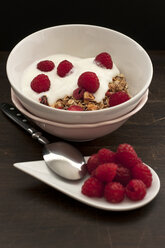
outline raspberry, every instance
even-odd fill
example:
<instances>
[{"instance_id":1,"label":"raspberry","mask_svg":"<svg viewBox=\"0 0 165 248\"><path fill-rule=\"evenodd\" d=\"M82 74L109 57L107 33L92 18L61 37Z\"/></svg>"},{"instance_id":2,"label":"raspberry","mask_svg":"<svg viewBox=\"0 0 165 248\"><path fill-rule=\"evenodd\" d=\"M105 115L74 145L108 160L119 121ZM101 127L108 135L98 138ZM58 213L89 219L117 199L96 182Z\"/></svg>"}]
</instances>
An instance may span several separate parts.
<instances>
[{"instance_id":1,"label":"raspberry","mask_svg":"<svg viewBox=\"0 0 165 248\"><path fill-rule=\"evenodd\" d=\"M85 90L85 89L78 87L80 88L75 89L73 92L73 97L77 100L83 99L84 94Z\"/></svg>"},{"instance_id":2,"label":"raspberry","mask_svg":"<svg viewBox=\"0 0 165 248\"><path fill-rule=\"evenodd\" d=\"M40 103L45 105L49 106L48 99L46 95L44 95L40 97L39 100Z\"/></svg>"},{"instance_id":3,"label":"raspberry","mask_svg":"<svg viewBox=\"0 0 165 248\"><path fill-rule=\"evenodd\" d=\"M98 152L98 156L101 164L102 163L108 163L115 162L115 153L112 151L108 149L104 148L100 149Z\"/></svg>"},{"instance_id":4,"label":"raspberry","mask_svg":"<svg viewBox=\"0 0 165 248\"><path fill-rule=\"evenodd\" d=\"M66 110L73 111L83 111L83 108L77 105L73 105L71 106Z\"/></svg>"},{"instance_id":5,"label":"raspberry","mask_svg":"<svg viewBox=\"0 0 165 248\"><path fill-rule=\"evenodd\" d=\"M98 156L98 154L94 154L92 155L91 155L87 162L86 167L87 165L87 169L90 174L93 172L91 171L94 171L100 163Z\"/></svg>"},{"instance_id":6,"label":"raspberry","mask_svg":"<svg viewBox=\"0 0 165 248\"><path fill-rule=\"evenodd\" d=\"M85 89L87 91L91 93L95 93L98 89L100 85L99 80L97 76L94 72L90 72L89 71L82 73L78 79L78 86Z\"/></svg>"},{"instance_id":7,"label":"raspberry","mask_svg":"<svg viewBox=\"0 0 165 248\"><path fill-rule=\"evenodd\" d=\"M40 74L34 78L31 83L31 86L32 90L33 90L38 93L44 92L49 90L50 86L50 81L47 75L43 74Z\"/></svg>"},{"instance_id":8,"label":"raspberry","mask_svg":"<svg viewBox=\"0 0 165 248\"><path fill-rule=\"evenodd\" d=\"M111 89L107 90L108 91L104 94L108 97L110 97L112 94L113 93L109 90Z\"/></svg>"},{"instance_id":9,"label":"raspberry","mask_svg":"<svg viewBox=\"0 0 165 248\"><path fill-rule=\"evenodd\" d=\"M105 164L101 164L95 169L94 176L97 178L101 181L106 182L111 182L114 178L116 176L117 166L115 163L103 163Z\"/></svg>"},{"instance_id":10,"label":"raspberry","mask_svg":"<svg viewBox=\"0 0 165 248\"><path fill-rule=\"evenodd\" d=\"M96 178L95 177L91 177L87 179L84 183L82 187L81 192L85 195L89 197L101 197L103 196L104 188L104 184Z\"/></svg>"},{"instance_id":11,"label":"raspberry","mask_svg":"<svg viewBox=\"0 0 165 248\"><path fill-rule=\"evenodd\" d=\"M127 151L132 153L136 153L133 147L134 146L129 145L131 144L124 143L122 144L120 144L117 149L117 152L121 152L119 153Z\"/></svg>"},{"instance_id":12,"label":"raspberry","mask_svg":"<svg viewBox=\"0 0 165 248\"><path fill-rule=\"evenodd\" d=\"M71 72L72 67L73 69L73 64L67 60L62 60L64 61L60 62L57 68L57 73L60 77L64 77L70 73L68 72Z\"/></svg>"},{"instance_id":13,"label":"raspberry","mask_svg":"<svg viewBox=\"0 0 165 248\"><path fill-rule=\"evenodd\" d=\"M129 169L125 167L121 166L118 166L116 174L114 181L119 182L124 186L126 186L129 182L131 179L131 173Z\"/></svg>"},{"instance_id":14,"label":"raspberry","mask_svg":"<svg viewBox=\"0 0 165 248\"><path fill-rule=\"evenodd\" d=\"M37 65L37 69L41 70L39 71L47 72L52 71L54 69L55 65L52 61L48 60L43 60L45 61L40 61Z\"/></svg>"},{"instance_id":15,"label":"raspberry","mask_svg":"<svg viewBox=\"0 0 165 248\"><path fill-rule=\"evenodd\" d=\"M105 186L104 192L104 196L107 201L113 203L118 203L122 201L123 201L125 195L125 191L124 186L117 182L111 182L109 183Z\"/></svg>"},{"instance_id":16,"label":"raspberry","mask_svg":"<svg viewBox=\"0 0 165 248\"><path fill-rule=\"evenodd\" d=\"M150 170L146 165L142 163L139 163L135 165L132 169L132 176L133 178L142 180L143 182L146 186L146 187L150 187L152 183L152 175Z\"/></svg>"},{"instance_id":17,"label":"raspberry","mask_svg":"<svg viewBox=\"0 0 165 248\"><path fill-rule=\"evenodd\" d=\"M130 99L129 95L125 92L119 91L121 92L116 92L112 94L111 95L109 99L109 103L110 107L112 107L118 105L127 101Z\"/></svg>"},{"instance_id":18,"label":"raspberry","mask_svg":"<svg viewBox=\"0 0 165 248\"><path fill-rule=\"evenodd\" d=\"M126 189L126 193L127 197L133 201L137 201L141 200L145 197L146 193L146 187L145 185L141 180L137 179L133 179L127 184Z\"/></svg>"},{"instance_id":19,"label":"raspberry","mask_svg":"<svg viewBox=\"0 0 165 248\"><path fill-rule=\"evenodd\" d=\"M63 109L63 107L61 106L57 107L54 107L58 109Z\"/></svg>"},{"instance_id":20,"label":"raspberry","mask_svg":"<svg viewBox=\"0 0 165 248\"><path fill-rule=\"evenodd\" d=\"M97 65L101 67L103 67L107 69L112 69L113 65L113 64L110 54L107 53L107 52L103 52L99 54L95 57L95 60L94 60Z\"/></svg>"},{"instance_id":21,"label":"raspberry","mask_svg":"<svg viewBox=\"0 0 165 248\"><path fill-rule=\"evenodd\" d=\"M115 156L116 160L117 163L121 163L124 166L128 168L131 168L140 161L140 160L137 155L135 151L131 145L127 144L120 144L118 147L117 151Z\"/></svg>"}]
</instances>

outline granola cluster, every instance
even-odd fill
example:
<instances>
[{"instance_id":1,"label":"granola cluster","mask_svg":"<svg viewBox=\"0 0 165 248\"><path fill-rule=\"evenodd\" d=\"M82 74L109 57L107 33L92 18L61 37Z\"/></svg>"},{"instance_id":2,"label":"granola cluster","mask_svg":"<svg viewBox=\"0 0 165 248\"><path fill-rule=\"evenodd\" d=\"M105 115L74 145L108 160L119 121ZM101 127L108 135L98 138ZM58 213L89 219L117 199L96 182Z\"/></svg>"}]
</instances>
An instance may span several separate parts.
<instances>
[{"instance_id":1,"label":"granola cluster","mask_svg":"<svg viewBox=\"0 0 165 248\"><path fill-rule=\"evenodd\" d=\"M64 98L60 99L57 100L52 107L56 108L61 109L67 110L69 107L74 105L79 106L85 111L99 110L101 109L108 108L109 106L109 99L111 95L112 94L116 92L126 92L128 95L128 85L126 81L125 76L122 74L120 74L113 78L112 82L109 83L109 88L105 95L105 98L100 102L99 103L95 101L95 99L94 94L91 93L87 91L84 92L83 99L81 100L77 100L72 96L65 96ZM46 95L45 95L40 98L40 103L50 106L47 99Z\"/></svg>"}]
</instances>

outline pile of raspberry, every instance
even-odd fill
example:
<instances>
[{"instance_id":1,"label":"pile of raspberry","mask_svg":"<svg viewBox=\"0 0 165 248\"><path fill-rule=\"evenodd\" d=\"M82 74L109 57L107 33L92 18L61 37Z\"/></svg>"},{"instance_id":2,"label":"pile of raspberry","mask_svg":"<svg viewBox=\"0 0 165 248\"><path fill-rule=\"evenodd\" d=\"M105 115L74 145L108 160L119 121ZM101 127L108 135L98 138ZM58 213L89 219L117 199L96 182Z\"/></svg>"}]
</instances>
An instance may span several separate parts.
<instances>
[{"instance_id":1,"label":"pile of raspberry","mask_svg":"<svg viewBox=\"0 0 165 248\"><path fill-rule=\"evenodd\" d=\"M129 144L124 143L119 145L116 152L110 150L105 148L100 149L96 154L91 155L87 162L86 166L90 176L84 183L81 190L82 194L83 194L89 197L104 197L108 202L113 203L119 203L123 201L126 197L133 201L138 201L142 200L145 196L147 192L147 188L151 187L152 181L152 174L148 166L144 164L135 151L133 147Z\"/></svg>"},{"instance_id":2,"label":"pile of raspberry","mask_svg":"<svg viewBox=\"0 0 165 248\"><path fill-rule=\"evenodd\" d=\"M77 83L78 88L76 88L73 92L73 97L77 100L83 100L84 93L85 91L93 94L94 93L99 89L100 85L100 83L96 73L90 71L86 71L79 76ZM37 93L41 93L43 92L50 91L49 90L51 86L51 82L48 76L42 72L47 72L47 73L55 69L55 64L53 61L47 60L42 60L44 61L40 61L37 65L37 69L43 73L37 75L31 82L31 89ZM105 52L102 52L95 57L93 63L100 67L110 70L113 68L113 62L111 57L109 53ZM58 64L57 69L57 75L62 78L65 77L69 76L70 74L74 72L74 66L71 62L67 60L63 60ZM130 99L129 95L125 92L116 92L110 95L112 96L109 99L109 106L112 107L122 103ZM68 110L77 111L83 111L83 108L79 106L75 105L69 107ZM40 103L47 105L49 105L47 97L45 95L39 99Z\"/></svg>"}]
</instances>

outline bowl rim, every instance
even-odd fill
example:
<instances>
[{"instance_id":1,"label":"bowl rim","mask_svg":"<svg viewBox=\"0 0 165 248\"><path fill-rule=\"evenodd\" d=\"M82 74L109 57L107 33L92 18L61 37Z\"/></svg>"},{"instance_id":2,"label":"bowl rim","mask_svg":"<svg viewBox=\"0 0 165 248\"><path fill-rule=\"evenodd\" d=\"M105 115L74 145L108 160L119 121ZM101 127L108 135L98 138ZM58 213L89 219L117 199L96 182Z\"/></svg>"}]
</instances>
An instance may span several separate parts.
<instances>
[{"instance_id":1,"label":"bowl rim","mask_svg":"<svg viewBox=\"0 0 165 248\"><path fill-rule=\"evenodd\" d=\"M87 27L105 30L106 31L110 31L117 34L122 36L134 43L145 55L148 61L150 69L150 75L145 85L136 95L132 97L127 101L119 105L108 108L97 110L93 110L92 113L97 114L95 113L102 112L106 112L104 113L111 111L111 110L116 111L122 107L124 108L125 107L132 103L135 99L137 99L145 93L149 86L151 82L153 75L153 67L152 62L148 54L142 46L133 39L126 35L118 31L108 28L101 26L86 24L63 24L65 25L60 25L48 27L37 31L32 33L24 38L16 44L9 54L6 64L6 70L7 76L12 87L15 91L16 92L28 101L44 110L48 110L48 109L54 112L55 113L56 111L60 113L67 113L68 114L67 110L54 108L50 106L42 105L34 100L29 98L22 94L21 90L18 90L12 82L10 75L9 65L11 56L19 46L21 46L24 41L37 34L53 29L59 29L65 27L83 27L83 28ZM77 111L80 115L84 116L83 115L87 116L91 114L90 112L86 111ZM70 111L68 112L73 114L71 115L76 115L75 111Z\"/></svg>"},{"instance_id":2,"label":"bowl rim","mask_svg":"<svg viewBox=\"0 0 165 248\"><path fill-rule=\"evenodd\" d=\"M136 113L144 106L148 99L148 95L149 91L147 88L147 90L136 107L133 110L126 114L120 117L109 121L105 121L97 123L83 124L70 124L61 123L44 119L36 116L29 112L21 103L17 97L12 89L11 90L11 97L12 101L14 104L18 109L21 112L29 118L35 121L41 122L41 123L60 127L69 128L87 128L91 127L92 128L96 127L105 126L112 124L114 124L118 122L123 121L126 119L127 119Z\"/></svg>"}]
</instances>

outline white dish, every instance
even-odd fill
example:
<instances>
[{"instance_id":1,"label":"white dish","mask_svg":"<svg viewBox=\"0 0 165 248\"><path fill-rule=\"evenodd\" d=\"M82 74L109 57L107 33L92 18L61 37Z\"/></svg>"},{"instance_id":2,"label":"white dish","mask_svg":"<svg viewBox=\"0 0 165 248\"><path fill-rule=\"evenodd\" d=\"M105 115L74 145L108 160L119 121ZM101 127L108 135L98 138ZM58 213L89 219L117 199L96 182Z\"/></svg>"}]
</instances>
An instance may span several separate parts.
<instances>
[{"instance_id":1,"label":"white dish","mask_svg":"<svg viewBox=\"0 0 165 248\"><path fill-rule=\"evenodd\" d=\"M97 123L99 122L112 120L120 117L132 111L138 104L140 100L150 86L153 73L152 63L146 51L135 41L122 33L107 28L91 25L74 24L70 25L64 25L47 28L34 33L26 37L15 46L8 57L6 68L9 81L17 97L25 108L35 116L49 120L62 123L79 124ZM126 77L129 87L129 94L132 96L131 99L123 103L113 107L100 110L86 111L69 111L53 108L39 103L24 95L21 89L21 83L23 72L29 65L35 61L51 55L61 53L83 58L95 57L98 54L104 51L110 53L114 62L119 69Z\"/></svg>"},{"instance_id":2,"label":"white dish","mask_svg":"<svg viewBox=\"0 0 165 248\"><path fill-rule=\"evenodd\" d=\"M124 211L136 209L141 207L147 204L153 200L155 198L159 191L160 187L160 181L158 176L154 170L150 167L149 167L151 171L153 177L153 181L151 186L147 191L147 193L144 199L140 201L136 202L130 201L129 199L125 198L125 200L121 203L116 204L110 203L108 203L104 198L98 199L100 198L91 198L87 197L81 193L81 188L83 184L87 177L79 181L68 181L63 179L55 174L51 171L49 170L44 161L31 161L33 162L29 162L15 163L14 166L18 169L38 179L52 187L69 196L83 203L93 207L105 210L112 211ZM85 157L86 161L89 157Z\"/></svg>"}]
</instances>

